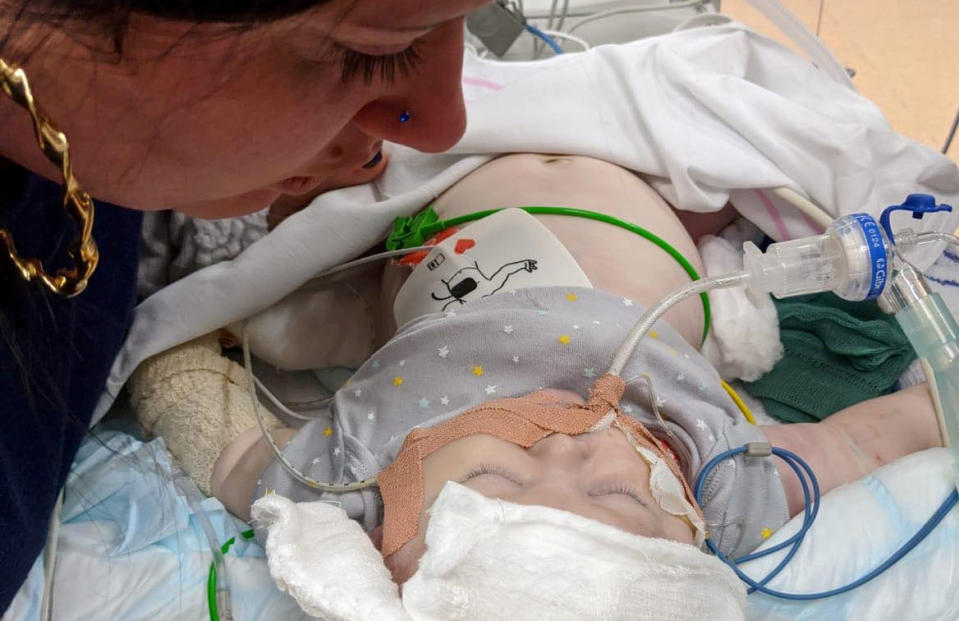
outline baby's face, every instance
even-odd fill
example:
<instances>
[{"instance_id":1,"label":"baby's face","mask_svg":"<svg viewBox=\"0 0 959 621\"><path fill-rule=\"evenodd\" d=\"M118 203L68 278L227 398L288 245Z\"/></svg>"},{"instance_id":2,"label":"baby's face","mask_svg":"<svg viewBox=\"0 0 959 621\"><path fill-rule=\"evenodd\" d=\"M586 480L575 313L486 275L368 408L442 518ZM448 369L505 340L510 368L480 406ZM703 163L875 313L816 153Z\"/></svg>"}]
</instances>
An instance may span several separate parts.
<instances>
[{"instance_id":1,"label":"baby's face","mask_svg":"<svg viewBox=\"0 0 959 621\"><path fill-rule=\"evenodd\" d=\"M692 544L694 540L692 531L686 520L663 511L651 494L649 484L649 468L618 428L609 429L575 436L554 433L526 449L491 435L473 435L458 439L435 451L423 460L424 507L417 536L388 558L387 562L397 583L403 583L415 572L418 560L425 550L424 539L428 518L427 512L447 481L455 481L491 497L519 504L545 506L578 514L638 535L669 539Z\"/></svg>"}]
</instances>

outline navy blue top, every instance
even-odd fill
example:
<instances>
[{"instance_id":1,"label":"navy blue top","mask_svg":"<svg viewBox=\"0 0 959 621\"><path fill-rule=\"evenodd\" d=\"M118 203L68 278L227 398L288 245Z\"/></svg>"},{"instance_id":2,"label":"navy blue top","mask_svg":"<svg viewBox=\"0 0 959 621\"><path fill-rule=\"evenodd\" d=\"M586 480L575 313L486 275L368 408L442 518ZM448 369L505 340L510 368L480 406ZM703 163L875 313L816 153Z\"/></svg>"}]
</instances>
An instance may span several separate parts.
<instances>
[{"instance_id":1,"label":"navy blue top","mask_svg":"<svg viewBox=\"0 0 959 621\"><path fill-rule=\"evenodd\" d=\"M131 320L135 299L136 264L142 213L97 202L93 234L100 250L100 264L83 293L70 300L48 293L37 285L27 285L14 274L5 255L0 257L0 613L6 610L44 545L50 514L103 388L111 366L123 342ZM20 256L42 258L48 272L64 262L64 249L75 239L75 228L61 205L60 186L17 168L7 169L0 188L0 227L10 230Z\"/></svg>"}]
</instances>

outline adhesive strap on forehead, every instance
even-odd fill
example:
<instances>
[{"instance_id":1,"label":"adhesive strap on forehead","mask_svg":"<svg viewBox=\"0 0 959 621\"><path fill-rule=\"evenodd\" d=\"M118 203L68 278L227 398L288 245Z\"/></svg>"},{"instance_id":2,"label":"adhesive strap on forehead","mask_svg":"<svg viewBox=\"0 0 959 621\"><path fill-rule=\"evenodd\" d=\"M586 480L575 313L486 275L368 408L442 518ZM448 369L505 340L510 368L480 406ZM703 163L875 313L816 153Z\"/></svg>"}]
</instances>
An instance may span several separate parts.
<instances>
[{"instance_id":1,"label":"adhesive strap on forehead","mask_svg":"<svg viewBox=\"0 0 959 621\"><path fill-rule=\"evenodd\" d=\"M471 409L431 429L414 429L407 437L395 461L378 475L378 482L384 505L382 554L388 557L416 535L423 503L422 460L436 450L455 440L471 435L489 434L526 448L553 433L577 435L588 431L611 410L617 410L625 386L620 378L608 375L599 379L591 389L589 401L582 406L558 407L545 405L545 395L534 393L520 398L493 400Z\"/></svg>"},{"instance_id":2,"label":"adhesive strap on forehead","mask_svg":"<svg viewBox=\"0 0 959 621\"><path fill-rule=\"evenodd\" d=\"M378 481L385 508L382 548L383 557L389 557L417 534L424 499L422 460L436 450L458 439L474 434L489 434L526 448L554 433L577 435L591 431L611 411L616 412L616 422L630 431L637 442L665 456L664 447L640 422L619 413L619 403L626 386L618 376L604 375L591 387L589 400L582 406L559 407L546 405L544 395L536 393L519 398L495 400L469 410L432 429L414 429L407 437L395 461L378 475ZM672 460L665 460L678 479L683 482L687 497L696 508L692 493L678 467Z\"/></svg>"}]
</instances>

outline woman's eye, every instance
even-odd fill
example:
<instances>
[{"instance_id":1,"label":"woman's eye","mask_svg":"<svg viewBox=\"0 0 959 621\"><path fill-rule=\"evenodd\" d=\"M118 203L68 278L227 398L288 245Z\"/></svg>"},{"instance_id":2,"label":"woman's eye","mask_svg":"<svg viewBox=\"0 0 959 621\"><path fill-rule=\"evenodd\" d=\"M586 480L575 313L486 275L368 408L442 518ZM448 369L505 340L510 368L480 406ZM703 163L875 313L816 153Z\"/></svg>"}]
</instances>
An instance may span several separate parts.
<instances>
[{"instance_id":1,"label":"woman's eye","mask_svg":"<svg viewBox=\"0 0 959 621\"><path fill-rule=\"evenodd\" d=\"M367 86L377 79L384 84L391 85L400 77L407 77L415 71L421 59L415 42L400 52L384 55L369 55L341 46L337 46L342 82L347 84L360 76Z\"/></svg>"}]
</instances>

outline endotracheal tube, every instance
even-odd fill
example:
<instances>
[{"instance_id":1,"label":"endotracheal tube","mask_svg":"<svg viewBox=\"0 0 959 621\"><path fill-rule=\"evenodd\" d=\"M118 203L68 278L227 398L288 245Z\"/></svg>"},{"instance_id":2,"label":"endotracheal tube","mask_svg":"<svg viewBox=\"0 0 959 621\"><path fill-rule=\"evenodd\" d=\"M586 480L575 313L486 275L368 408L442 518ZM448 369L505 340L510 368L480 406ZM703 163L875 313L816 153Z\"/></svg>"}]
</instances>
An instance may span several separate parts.
<instances>
[{"instance_id":1,"label":"endotracheal tube","mask_svg":"<svg viewBox=\"0 0 959 621\"><path fill-rule=\"evenodd\" d=\"M747 286L755 292L767 292L779 298L831 290L847 300L862 300L877 297L883 289L889 275L892 245L880 226L872 217L865 214L853 214L834 221L822 235L770 244L764 254L752 243L745 243L744 269L740 272L694 282L666 297L642 316L615 357L609 373L619 375L635 348L656 321L672 306L693 294L724 287Z\"/></svg>"},{"instance_id":2,"label":"endotracheal tube","mask_svg":"<svg viewBox=\"0 0 959 621\"><path fill-rule=\"evenodd\" d=\"M925 195L911 195L903 204L886 209L879 222L866 214L851 214L836 220L821 235L770 244L764 252L748 241L744 246L744 270L737 273L696 281L671 294L645 312L618 351L609 372L619 376L635 349L656 321L671 307L694 294L724 287L745 286L756 292L770 293L778 298L829 291L844 299L852 301L877 300L881 309L895 316L919 357L927 361L934 374L929 380L938 400L937 405L955 458L957 490L959 486L959 327L940 297L929 290L921 274L902 256L902 252L928 244L945 242L959 246L959 237L940 232L918 233L906 228L893 235L889 225L889 213L895 210L911 211L914 217L952 209L946 205L936 205L933 198Z\"/></svg>"}]
</instances>

